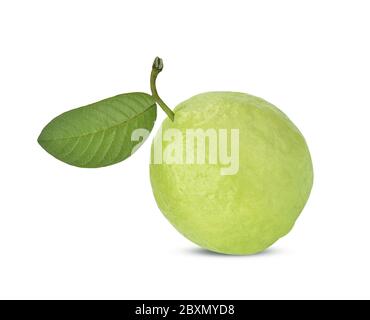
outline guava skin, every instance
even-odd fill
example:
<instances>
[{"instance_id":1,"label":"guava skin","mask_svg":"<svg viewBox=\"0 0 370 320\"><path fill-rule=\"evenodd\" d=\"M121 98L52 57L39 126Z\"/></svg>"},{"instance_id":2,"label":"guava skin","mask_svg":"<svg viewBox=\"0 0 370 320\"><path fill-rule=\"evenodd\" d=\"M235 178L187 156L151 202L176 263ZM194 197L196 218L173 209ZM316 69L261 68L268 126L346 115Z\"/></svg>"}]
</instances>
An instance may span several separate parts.
<instances>
[{"instance_id":1,"label":"guava skin","mask_svg":"<svg viewBox=\"0 0 370 320\"><path fill-rule=\"evenodd\" d=\"M313 184L313 170L311 158L305 139L293 123L277 108L263 99L242 93L228 92L210 92L197 95L183 102L175 108L175 120L165 119L162 125L163 132L169 128L178 128L185 134L187 128L220 129L239 129L239 171L234 175L221 175L220 170L225 165L219 164L181 164L150 164L150 175L152 188L158 207L174 227L187 238L205 249L224 254L242 255L253 254L263 251L289 232L306 204ZM163 151L170 142L162 140Z\"/></svg>"}]
</instances>

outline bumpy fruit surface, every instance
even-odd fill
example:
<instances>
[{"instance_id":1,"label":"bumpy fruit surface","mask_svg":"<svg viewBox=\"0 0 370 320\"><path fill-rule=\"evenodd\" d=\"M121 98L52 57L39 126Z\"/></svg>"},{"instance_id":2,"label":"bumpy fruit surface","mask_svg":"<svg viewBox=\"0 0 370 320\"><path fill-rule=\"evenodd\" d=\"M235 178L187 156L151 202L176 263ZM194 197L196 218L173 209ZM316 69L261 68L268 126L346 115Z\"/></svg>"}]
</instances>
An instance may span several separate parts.
<instances>
[{"instance_id":1,"label":"bumpy fruit surface","mask_svg":"<svg viewBox=\"0 0 370 320\"><path fill-rule=\"evenodd\" d=\"M186 129L229 129L239 129L239 169L235 175L221 175L219 170L226 166L222 164L150 164L150 176L154 195L159 208L174 227L187 238L202 247L212 251L228 254L252 254L260 252L267 248L290 231L305 205L308 199L313 184L313 170L310 154L304 138L294 124L277 108L264 100L247 94L230 92L211 92L194 96L177 106L175 110L175 120L166 119L162 125L162 136L166 129L173 128L180 129L185 138ZM163 151L172 142L162 139ZM152 160L154 149L152 145Z\"/></svg>"}]
</instances>

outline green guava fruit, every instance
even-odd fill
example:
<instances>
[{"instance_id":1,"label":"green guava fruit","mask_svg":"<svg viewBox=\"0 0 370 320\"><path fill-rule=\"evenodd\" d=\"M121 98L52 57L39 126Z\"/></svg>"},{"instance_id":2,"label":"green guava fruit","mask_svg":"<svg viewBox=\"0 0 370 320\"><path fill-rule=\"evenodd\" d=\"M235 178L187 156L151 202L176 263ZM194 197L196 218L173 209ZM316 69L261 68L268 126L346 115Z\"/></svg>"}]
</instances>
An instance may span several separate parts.
<instances>
[{"instance_id":1,"label":"green guava fruit","mask_svg":"<svg viewBox=\"0 0 370 320\"><path fill-rule=\"evenodd\" d=\"M254 254L263 251L289 232L306 204L313 184L313 169L309 150L303 136L294 124L279 109L262 99L244 93L224 92L211 92L194 96L176 107L174 122L166 118L152 145L152 160L150 166L150 175L154 196L159 208L172 225L184 236L199 246L218 253L239 255ZM235 173L222 174L225 163L211 161L210 148L206 149L204 164L176 161L187 152L197 154L200 143L186 144L186 133L188 129L216 130L218 132L223 129L230 133L232 129L239 129L238 167ZM174 141L164 134L169 128L182 133L183 146L176 156L172 155ZM156 144L161 146L162 162L154 163ZM165 160L172 156L172 162Z\"/></svg>"}]
</instances>

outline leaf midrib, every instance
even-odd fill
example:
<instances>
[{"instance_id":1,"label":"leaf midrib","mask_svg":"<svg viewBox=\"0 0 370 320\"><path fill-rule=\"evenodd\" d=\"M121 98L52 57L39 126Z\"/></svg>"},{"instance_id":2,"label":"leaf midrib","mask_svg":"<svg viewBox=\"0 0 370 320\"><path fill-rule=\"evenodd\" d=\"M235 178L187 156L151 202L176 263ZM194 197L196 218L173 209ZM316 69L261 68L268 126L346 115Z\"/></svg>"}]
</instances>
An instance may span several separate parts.
<instances>
[{"instance_id":1,"label":"leaf midrib","mask_svg":"<svg viewBox=\"0 0 370 320\"><path fill-rule=\"evenodd\" d=\"M153 105L141 112L131 118L129 118L124 121L114 125L110 127L103 128L96 131L80 135L76 136L67 137L51 139L40 139L37 141L43 141L45 142L50 141L61 140L72 139L76 138L75 139L92 135L111 129L118 127L130 121L135 119L141 115L145 114L148 111L152 108L156 106L155 102Z\"/></svg>"}]
</instances>

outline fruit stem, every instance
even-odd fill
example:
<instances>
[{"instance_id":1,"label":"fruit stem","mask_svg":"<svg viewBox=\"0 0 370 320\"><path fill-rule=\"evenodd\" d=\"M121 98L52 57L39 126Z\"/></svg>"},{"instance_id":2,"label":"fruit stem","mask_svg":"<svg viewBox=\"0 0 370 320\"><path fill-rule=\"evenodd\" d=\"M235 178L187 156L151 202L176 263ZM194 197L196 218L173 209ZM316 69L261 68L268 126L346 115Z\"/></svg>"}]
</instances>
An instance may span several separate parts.
<instances>
[{"instance_id":1,"label":"fruit stem","mask_svg":"<svg viewBox=\"0 0 370 320\"><path fill-rule=\"evenodd\" d=\"M163 69L163 61L160 57L156 57L153 63L151 75L150 80L150 84L152 95L153 97L167 115L173 122L174 120L174 113L163 101L159 96L156 87L156 79L158 75Z\"/></svg>"}]
</instances>

